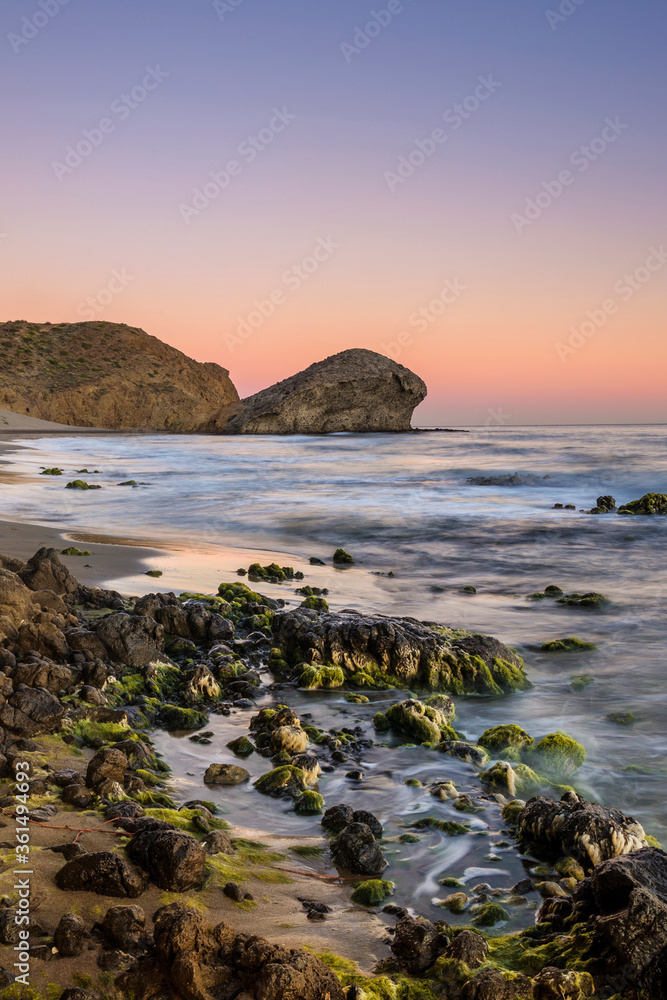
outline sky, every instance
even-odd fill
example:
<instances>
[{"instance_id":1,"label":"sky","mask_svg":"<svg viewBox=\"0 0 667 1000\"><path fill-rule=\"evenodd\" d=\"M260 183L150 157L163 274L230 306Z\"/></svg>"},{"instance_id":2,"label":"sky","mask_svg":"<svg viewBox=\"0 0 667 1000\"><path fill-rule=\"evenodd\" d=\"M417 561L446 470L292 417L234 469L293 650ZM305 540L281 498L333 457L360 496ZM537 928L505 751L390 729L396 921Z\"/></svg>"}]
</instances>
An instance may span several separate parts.
<instances>
[{"instance_id":1,"label":"sky","mask_svg":"<svg viewBox=\"0 0 667 1000\"><path fill-rule=\"evenodd\" d=\"M667 133L665 117L667 6L661 0L325 0L10 0L0 8L0 111L3 185L0 191L0 286L2 319L52 322L98 319L140 327L201 361L214 361L226 367L243 397L338 351L360 346L386 354L425 378L430 393L415 415L421 425L665 422L667 355L663 306L667 281Z\"/></svg>"}]
</instances>

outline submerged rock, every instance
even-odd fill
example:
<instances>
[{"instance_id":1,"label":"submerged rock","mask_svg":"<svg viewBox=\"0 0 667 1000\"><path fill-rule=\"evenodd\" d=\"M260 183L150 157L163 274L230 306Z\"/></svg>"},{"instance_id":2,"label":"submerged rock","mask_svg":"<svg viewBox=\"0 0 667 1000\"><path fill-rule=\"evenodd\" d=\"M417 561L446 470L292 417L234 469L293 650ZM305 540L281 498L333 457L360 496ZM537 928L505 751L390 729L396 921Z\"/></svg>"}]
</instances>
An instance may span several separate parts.
<instances>
[{"instance_id":1,"label":"submerged rock","mask_svg":"<svg viewBox=\"0 0 667 1000\"><path fill-rule=\"evenodd\" d=\"M525 690L531 686L524 673L522 659L509 648L491 637L419 622L413 619L403 619L347 612L323 614L300 608L293 611L277 613L273 624L275 640L290 661L296 663L310 662L313 666L330 665L342 668L348 680L357 686L382 687L396 683L413 688L449 691L454 694L473 693L496 695L515 690Z\"/></svg>"},{"instance_id":2,"label":"submerged rock","mask_svg":"<svg viewBox=\"0 0 667 1000\"><path fill-rule=\"evenodd\" d=\"M560 801L537 797L529 800L518 815L518 830L522 839L548 852L580 859L585 868L591 868L620 855L630 854L648 846L643 828L637 821L615 809L607 808L587 801L573 792L566 792Z\"/></svg>"},{"instance_id":3,"label":"submerged rock","mask_svg":"<svg viewBox=\"0 0 667 1000\"><path fill-rule=\"evenodd\" d=\"M225 429L225 433L260 434L321 434L342 432L410 431L413 411L428 393L425 383L407 368L380 354L365 349L351 349L332 356L242 401L240 412L231 418Z\"/></svg>"}]
</instances>

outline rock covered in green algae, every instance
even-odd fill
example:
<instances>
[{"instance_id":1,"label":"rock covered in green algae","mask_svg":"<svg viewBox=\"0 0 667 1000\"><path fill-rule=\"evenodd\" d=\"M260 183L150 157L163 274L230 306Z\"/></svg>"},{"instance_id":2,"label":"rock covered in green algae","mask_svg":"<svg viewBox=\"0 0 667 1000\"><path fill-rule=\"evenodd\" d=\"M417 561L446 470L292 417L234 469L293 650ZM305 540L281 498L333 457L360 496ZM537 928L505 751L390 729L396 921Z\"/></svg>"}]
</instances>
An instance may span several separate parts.
<instances>
[{"instance_id":1,"label":"rock covered in green algae","mask_svg":"<svg viewBox=\"0 0 667 1000\"><path fill-rule=\"evenodd\" d=\"M247 737L243 736L226 743L226 747L239 756L247 756L254 752L255 748L252 742Z\"/></svg>"},{"instance_id":2,"label":"rock covered in green algae","mask_svg":"<svg viewBox=\"0 0 667 1000\"><path fill-rule=\"evenodd\" d=\"M301 608L277 613L273 620L274 637L285 661L292 664L332 665L343 669L347 681L356 686L384 687L388 684L416 689L499 696L509 691L526 690L531 686L524 672L522 659L508 647L488 636L404 619L353 613L320 613Z\"/></svg>"},{"instance_id":3,"label":"rock covered in green algae","mask_svg":"<svg viewBox=\"0 0 667 1000\"><path fill-rule=\"evenodd\" d=\"M509 748L515 748L520 750L534 743L534 739L518 725L512 724L503 724L485 730L477 742L481 746L493 753L499 753Z\"/></svg>"},{"instance_id":4,"label":"rock covered in green algae","mask_svg":"<svg viewBox=\"0 0 667 1000\"><path fill-rule=\"evenodd\" d=\"M586 750L580 743L561 731L545 736L532 746L529 753L525 758L538 773L543 774L555 781L559 781L568 778L578 770L586 759Z\"/></svg>"},{"instance_id":5,"label":"rock covered in green algae","mask_svg":"<svg viewBox=\"0 0 667 1000\"><path fill-rule=\"evenodd\" d=\"M202 712L189 708L184 708L172 705L163 705L160 711L160 723L164 729L168 731L191 730L199 729L206 725L209 721L208 716Z\"/></svg>"},{"instance_id":6,"label":"rock covered in green algae","mask_svg":"<svg viewBox=\"0 0 667 1000\"><path fill-rule=\"evenodd\" d=\"M66 484L66 489L74 489L83 491L92 490L98 490L102 488L101 486L95 484L89 484L82 480L75 480Z\"/></svg>"},{"instance_id":7,"label":"rock covered in green algae","mask_svg":"<svg viewBox=\"0 0 667 1000\"><path fill-rule=\"evenodd\" d=\"M322 612L329 612L329 607L328 603L324 597L312 595L305 598L300 607Z\"/></svg>"},{"instance_id":8,"label":"rock covered in green algae","mask_svg":"<svg viewBox=\"0 0 667 1000\"><path fill-rule=\"evenodd\" d=\"M355 889L352 895L352 901L360 905L371 907L379 905L384 899L392 894L394 886L392 882L378 879L372 879L360 883Z\"/></svg>"},{"instance_id":9,"label":"rock covered in green algae","mask_svg":"<svg viewBox=\"0 0 667 1000\"><path fill-rule=\"evenodd\" d=\"M472 919L472 923L478 927L492 927L499 923L506 922L510 919L508 913L500 904L490 901L483 904L477 909Z\"/></svg>"},{"instance_id":10,"label":"rock covered in green algae","mask_svg":"<svg viewBox=\"0 0 667 1000\"><path fill-rule=\"evenodd\" d=\"M326 689L332 689L341 687L345 682L345 674L341 667L309 665L305 667L299 677L299 683L302 688L311 689L325 688Z\"/></svg>"},{"instance_id":11,"label":"rock covered in green algae","mask_svg":"<svg viewBox=\"0 0 667 1000\"><path fill-rule=\"evenodd\" d=\"M545 783L531 768L524 764L518 763L513 766L506 762L500 761L494 764L487 771L481 772L479 776L482 783L489 790L513 797L519 796L527 796L537 793Z\"/></svg>"},{"instance_id":12,"label":"rock covered in green algae","mask_svg":"<svg viewBox=\"0 0 667 1000\"><path fill-rule=\"evenodd\" d=\"M595 644L572 636L556 640L552 640L543 644L540 648L542 652L564 652L587 651L595 650L597 648Z\"/></svg>"},{"instance_id":13,"label":"rock covered in green algae","mask_svg":"<svg viewBox=\"0 0 667 1000\"><path fill-rule=\"evenodd\" d=\"M595 592L589 592L584 594L574 593L565 595L557 600L557 604L571 607L575 607L594 610L604 608L612 602L606 596Z\"/></svg>"},{"instance_id":14,"label":"rock covered in green algae","mask_svg":"<svg viewBox=\"0 0 667 1000\"><path fill-rule=\"evenodd\" d=\"M343 565L354 565L355 561L351 555L343 548L339 548L334 551L333 560L334 564Z\"/></svg>"},{"instance_id":15,"label":"rock covered in green algae","mask_svg":"<svg viewBox=\"0 0 667 1000\"><path fill-rule=\"evenodd\" d=\"M392 729L403 734L418 743L428 743L437 744L447 738L456 738L454 731L450 728L449 723L454 715L454 705L449 698L450 705L440 708L427 704L415 699L410 699L391 706L385 713L385 717Z\"/></svg>"},{"instance_id":16,"label":"rock covered in green algae","mask_svg":"<svg viewBox=\"0 0 667 1000\"><path fill-rule=\"evenodd\" d=\"M644 516L667 515L667 494L657 493L648 493L639 499L628 503L621 506L618 511L619 514L646 515Z\"/></svg>"},{"instance_id":17,"label":"rock covered in green algae","mask_svg":"<svg viewBox=\"0 0 667 1000\"><path fill-rule=\"evenodd\" d=\"M289 765L282 765L263 775L254 782L254 786L259 792L276 797L284 797L297 798L303 793L308 791L306 777L300 768Z\"/></svg>"},{"instance_id":18,"label":"rock covered in green algae","mask_svg":"<svg viewBox=\"0 0 667 1000\"><path fill-rule=\"evenodd\" d=\"M309 789L304 791L295 799L294 808L296 813L303 815L313 815L322 813L324 809L325 801L322 795L314 790Z\"/></svg>"},{"instance_id":19,"label":"rock covered in green algae","mask_svg":"<svg viewBox=\"0 0 667 1000\"><path fill-rule=\"evenodd\" d=\"M92 552L88 550L81 550L74 546L71 546L63 550L61 550L60 555L82 557L88 557L92 555Z\"/></svg>"}]
</instances>

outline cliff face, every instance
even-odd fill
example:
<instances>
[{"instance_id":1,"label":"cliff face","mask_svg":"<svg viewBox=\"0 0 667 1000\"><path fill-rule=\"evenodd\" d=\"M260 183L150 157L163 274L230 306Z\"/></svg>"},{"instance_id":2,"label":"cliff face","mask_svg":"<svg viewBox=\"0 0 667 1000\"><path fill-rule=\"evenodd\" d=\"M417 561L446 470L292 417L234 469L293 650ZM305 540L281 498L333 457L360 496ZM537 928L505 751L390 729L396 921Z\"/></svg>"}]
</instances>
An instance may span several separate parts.
<instances>
[{"instance_id":1,"label":"cliff face","mask_svg":"<svg viewBox=\"0 0 667 1000\"><path fill-rule=\"evenodd\" d=\"M88 322L52 325L17 321L0 325L0 408L67 425L125 430L220 433L239 406L239 397L226 369L212 363L199 363L139 329L105 322Z\"/></svg>"},{"instance_id":2,"label":"cliff face","mask_svg":"<svg viewBox=\"0 0 667 1000\"><path fill-rule=\"evenodd\" d=\"M362 349L351 349L332 356L283 381L242 401L242 409L231 418L224 433L259 434L316 434L340 432L392 432L409 430L414 409L426 396L427 388L424 382L408 369L377 353Z\"/></svg>"}]
</instances>

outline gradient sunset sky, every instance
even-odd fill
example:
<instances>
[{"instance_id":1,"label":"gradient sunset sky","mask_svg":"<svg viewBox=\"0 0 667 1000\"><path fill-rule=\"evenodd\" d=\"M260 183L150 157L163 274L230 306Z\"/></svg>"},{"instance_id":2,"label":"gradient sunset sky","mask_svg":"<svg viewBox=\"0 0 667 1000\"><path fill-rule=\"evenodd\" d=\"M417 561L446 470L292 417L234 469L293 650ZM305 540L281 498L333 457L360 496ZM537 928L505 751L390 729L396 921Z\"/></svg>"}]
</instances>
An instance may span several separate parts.
<instances>
[{"instance_id":1,"label":"gradient sunset sky","mask_svg":"<svg viewBox=\"0 0 667 1000\"><path fill-rule=\"evenodd\" d=\"M278 0L11 0L0 9L4 185L0 202L1 319L61 322L93 317L140 327L200 360L227 367L243 396L338 351L360 346L392 355L427 380L430 395L417 414L417 423L453 425L665 421L667 242L665 71L667 4L659 0Z\"/></svg>"}]
</instances>

